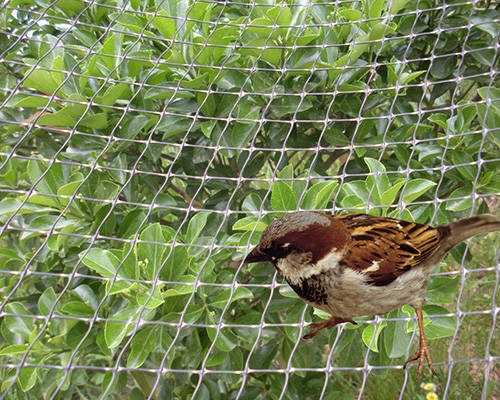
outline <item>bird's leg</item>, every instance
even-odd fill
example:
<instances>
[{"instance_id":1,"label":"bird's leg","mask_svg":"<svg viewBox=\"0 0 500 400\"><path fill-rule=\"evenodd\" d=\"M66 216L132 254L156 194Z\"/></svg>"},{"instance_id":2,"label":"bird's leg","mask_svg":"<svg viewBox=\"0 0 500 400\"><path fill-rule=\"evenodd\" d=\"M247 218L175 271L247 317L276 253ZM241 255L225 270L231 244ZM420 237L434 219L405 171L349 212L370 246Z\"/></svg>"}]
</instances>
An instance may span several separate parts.
<instances>
[{"instance_id":1,"label":"bird's leg","mask_svg":"<svg viewBox=\"0 0 500 400\"><path fill-rule=\"evenodd\" d=\"M341 318L335 316L331 316L329 319L323 322L309 324L312 328L312 330L302 338L306 339L310 339L317 335L317 333L321 330L326 328L329 329L341 323L349 322L353 324L357 324L354 320Z\"/></svg>"},{"instance_id":2,"label":"bird's leg","mask_svg":"<svg viewBox=\"0 0 500 400\"><path fill-rule=\"evenodd\" d=\"M423 320L423 315L421 307L414 307L416 314L418 326L420 334L419 345L419 350L414 354L407 359L404 365L404 369L411 362L419 359L418 369L417 374L417 380L420 380L425 358L432 373L436 376L436 373L432 365L432 362L430 357L430 353L425 335Z\"/></svg>"}]
</instances>

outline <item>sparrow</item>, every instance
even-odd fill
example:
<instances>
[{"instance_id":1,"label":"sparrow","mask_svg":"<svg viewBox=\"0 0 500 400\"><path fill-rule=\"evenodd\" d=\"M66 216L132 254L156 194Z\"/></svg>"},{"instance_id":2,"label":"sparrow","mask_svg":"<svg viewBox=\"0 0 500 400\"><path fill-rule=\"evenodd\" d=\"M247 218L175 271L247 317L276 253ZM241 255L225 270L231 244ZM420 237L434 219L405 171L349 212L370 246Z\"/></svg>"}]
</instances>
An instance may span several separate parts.
<instances>
[{"instance_id":1,"label":"sparrow","mask_svg":"<svg viewBox=\"0 0 500 400\"><path fill-rule=\"evenodd\" d=\"M413 361L419 360L417 378L420 379L425 358L431 371L435 374L423 325L422 304L426 293L429 277L433 269L448 252L461 242L473 236L500 230L500 220L489 213L435 227L408 221L362 214L350 214L331 216L312 211L300 211L285 215L273 221L262 233L259 243L246 257L243 263L270 262L302 300L311 306L332 314L327 321L311 324L312 329L303 339L313 338L320 330L348 322L355 324L354 317L387 313L409 303L414 308L420 333L418 351L406 360L404 367Z\"/></svg>"}]
</instances>

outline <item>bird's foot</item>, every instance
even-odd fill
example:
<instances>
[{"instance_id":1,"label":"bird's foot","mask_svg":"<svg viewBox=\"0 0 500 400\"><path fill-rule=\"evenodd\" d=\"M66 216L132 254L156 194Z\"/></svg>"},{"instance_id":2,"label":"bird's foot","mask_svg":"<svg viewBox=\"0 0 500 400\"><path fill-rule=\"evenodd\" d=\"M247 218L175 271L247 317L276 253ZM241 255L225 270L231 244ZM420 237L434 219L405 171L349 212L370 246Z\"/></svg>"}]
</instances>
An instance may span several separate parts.
<instances>
[{"instance_id":1,"label":"bird's foot","mask_svg":"<svg viewBox=\"0 0 500 400\"><path fill-rule=\"evenodd\" d=\"M420 334L419 346L419 350L414 354L408 358L404 364L404 369L410 363L418 359L419 360L416 380L420 380L423 369L424 363L424 359L427 360L427 364L433 375L436 375L435 369L433 368L432 363L430 356L430 353L425 334L423 322L423 315L421 309L415 308Z\"/></svg>"},{"instance_id":2,"label":"bird's foot","mask_svg":"<svg viewBox=\"0 0 500 400\"><path fill-rule=\"evenodd\" d=\"M349 322L353 324L357 324L354 320L347 318L346 319L337 317L332 315L329 319L323 322L310 324L310 327L312 327L312 330L302 338L306 339L310 339L317 335L319 331L326 328L329 329L337 325L342 323Z\"/></svg>"}]
</instances>

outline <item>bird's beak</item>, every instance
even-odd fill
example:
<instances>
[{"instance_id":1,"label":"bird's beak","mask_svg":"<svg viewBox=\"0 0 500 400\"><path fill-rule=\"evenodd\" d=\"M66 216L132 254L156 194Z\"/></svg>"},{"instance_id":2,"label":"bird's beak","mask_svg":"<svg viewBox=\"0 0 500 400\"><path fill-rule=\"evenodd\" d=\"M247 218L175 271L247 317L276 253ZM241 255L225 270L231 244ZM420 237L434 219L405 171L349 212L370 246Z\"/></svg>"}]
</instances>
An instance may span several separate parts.
<instances>
[{"instance_id":1,"label":"bird's beak","mask_svg":"<svg viewBox=\"0 0 500 400\"><path fill-rule=\"evenodd\" d=\"M271 262L271 257L267 254L262 251L259 245L257 245L247 256L244 261L245 264L249 263L264 262Z\"/></svg>"}]
</instances>

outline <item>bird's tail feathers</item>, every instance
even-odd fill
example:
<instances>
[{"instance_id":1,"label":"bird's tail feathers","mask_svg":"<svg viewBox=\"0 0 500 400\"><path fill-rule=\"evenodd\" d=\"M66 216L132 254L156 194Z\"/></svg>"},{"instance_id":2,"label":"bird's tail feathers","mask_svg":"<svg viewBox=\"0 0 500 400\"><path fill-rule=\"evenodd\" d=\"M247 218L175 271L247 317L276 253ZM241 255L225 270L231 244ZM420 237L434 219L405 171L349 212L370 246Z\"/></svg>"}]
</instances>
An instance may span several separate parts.
<instances>
[{"instance_id":1,"label":"bird's tail feathers","mask_svg":"<svg viewBox=\"0 0 500 400\"><path fill-rule=\"evenodd\" d=\"M483 234L490 232L500 231L500 220L491 214L485 214L468 218L453 222L445 226L450 229L454 237L455 246L456 245L476 235Z\"/></svg>"}]
</instances>

